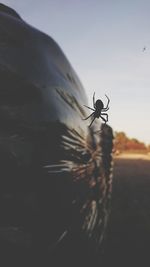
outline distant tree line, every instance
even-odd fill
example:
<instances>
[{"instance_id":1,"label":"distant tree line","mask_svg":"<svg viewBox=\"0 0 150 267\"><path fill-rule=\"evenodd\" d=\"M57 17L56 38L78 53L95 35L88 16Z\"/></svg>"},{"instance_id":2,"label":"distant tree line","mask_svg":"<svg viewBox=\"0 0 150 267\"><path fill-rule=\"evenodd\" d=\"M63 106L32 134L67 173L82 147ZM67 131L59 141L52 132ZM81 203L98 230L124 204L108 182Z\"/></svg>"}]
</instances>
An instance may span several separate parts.
<instances>
[{"instance_id":1,"label":"distant tree line","mask_svg":"<svg viewBox=\"0 0 150 267\"><path fill-rule=\"evenodd\" d=\"M150 152L150 145L148 146L145 145L145 143L140 141L135 138L130 138L123 132L115 132L114 147L114 152L123 152L127 151L144 152Z\"/></svg>"}]
</instances>

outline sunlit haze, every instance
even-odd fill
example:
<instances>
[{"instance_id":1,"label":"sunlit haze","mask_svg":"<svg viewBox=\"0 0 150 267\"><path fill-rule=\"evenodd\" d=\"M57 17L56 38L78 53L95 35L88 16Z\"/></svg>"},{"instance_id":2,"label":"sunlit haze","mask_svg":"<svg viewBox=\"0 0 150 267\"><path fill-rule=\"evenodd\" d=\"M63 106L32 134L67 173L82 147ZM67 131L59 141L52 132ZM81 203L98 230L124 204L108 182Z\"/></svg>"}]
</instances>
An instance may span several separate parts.
<instances>
[{"instance_id":1,"label":"sunlit haze","mask_svg":"<svg viewBox=\"0 0 150 267\"><path fill-rule=\"evenodd\" d=\"M86 0L27 0L23 1L19 0L1 1L1 2L15 9L25 21L53 37L63 50L79 77L86 91L89 101L89 105L92 105L92 97L95 90L96 98L101 98L104 103L108 102L104 95L106 94L110 97L109 124L116 131L124 131L129 137L133 137L150 144L150 126L149 122L150 108L150 26L150 0Z\"/></svg>"}]
</instances>

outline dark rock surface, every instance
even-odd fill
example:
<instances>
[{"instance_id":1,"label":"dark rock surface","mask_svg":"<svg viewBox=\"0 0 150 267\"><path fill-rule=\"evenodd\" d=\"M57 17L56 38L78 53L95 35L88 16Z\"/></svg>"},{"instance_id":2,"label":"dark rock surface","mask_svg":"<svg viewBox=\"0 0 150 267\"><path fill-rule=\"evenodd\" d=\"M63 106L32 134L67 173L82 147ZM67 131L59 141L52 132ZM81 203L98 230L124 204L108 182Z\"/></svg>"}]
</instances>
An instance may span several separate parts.
<instances>
[{"instance_id":1,"label":"dark rock surface","mask_svg":"<svg viewBox=\"0 0 150 267\"><path fill-rule=\"evenodd\" d=\"M85 266L98 263L100 250L103 241L109 215L112 183L112 158L111 154L113 138L112 129L108 126L102 127L102 134L94 134L101 127L99 121L93 123L89 130L89 122L83 120L87 115L83 105L87 103L86 93L77 75L61 50L52 38L27 24L10 9L1 5L0 11L0 136L0 245L1 249L0 266L50 266Z\"/></svg>"}]
</instances>

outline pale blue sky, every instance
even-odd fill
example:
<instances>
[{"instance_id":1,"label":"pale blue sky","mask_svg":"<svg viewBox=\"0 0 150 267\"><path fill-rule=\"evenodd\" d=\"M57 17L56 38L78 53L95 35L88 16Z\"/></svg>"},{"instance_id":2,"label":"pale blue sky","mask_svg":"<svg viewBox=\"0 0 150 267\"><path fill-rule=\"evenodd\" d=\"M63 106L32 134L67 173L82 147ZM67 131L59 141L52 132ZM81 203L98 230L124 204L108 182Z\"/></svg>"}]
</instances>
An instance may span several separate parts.
<instances>
[{"instance_id":1,"label":"pale blue sky","mask_svg":"<svg viewBox=\"0 0 150 267\"><path fill-rule=\"evenodd\" d=\"M61 47L77 73L86 90L89 100L89 104L92 105L92 100L93 92L96 91L96 98L100 98L105 102L105 93L110 97L109 124L117 131L124 131L129 137L133 137L150 144L150 125L149 121L150 111L150 18L150 0L42 0L5 0L1 2L13 8L30 24L45 32L52 37ZM142 52L143 46L146 46L146 50Z\"/></svg>"}]
</instances>

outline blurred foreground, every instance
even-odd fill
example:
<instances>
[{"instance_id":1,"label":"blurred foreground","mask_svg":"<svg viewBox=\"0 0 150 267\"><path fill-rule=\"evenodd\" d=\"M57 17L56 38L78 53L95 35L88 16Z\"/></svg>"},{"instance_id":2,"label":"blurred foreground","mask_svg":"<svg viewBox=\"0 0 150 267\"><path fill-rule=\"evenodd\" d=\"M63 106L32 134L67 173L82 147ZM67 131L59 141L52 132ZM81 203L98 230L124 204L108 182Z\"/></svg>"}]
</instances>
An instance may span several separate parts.
<instances>
[{"instance_id":1,"label":"blurred foreground","mask_svg":"<svg viewBox=\"0 0 150 267\"><path fill-rule=\"evenodd\" d=\"M108 267L110 266L121 267L128 266L126 267L135 266L150 266L149 246L150 242L150 161L148 155L147 157L140 155L128 155L130 156L121 155L121 157L116 157L114 167L114 179L113 183L112 206L112 210L109 223L107 238L104 252L103 256L103 260L102 267Z\"/></svg>"}]
</instances>

